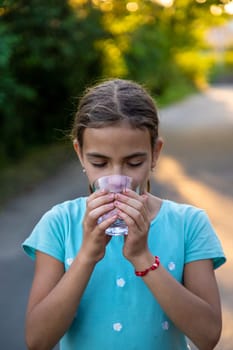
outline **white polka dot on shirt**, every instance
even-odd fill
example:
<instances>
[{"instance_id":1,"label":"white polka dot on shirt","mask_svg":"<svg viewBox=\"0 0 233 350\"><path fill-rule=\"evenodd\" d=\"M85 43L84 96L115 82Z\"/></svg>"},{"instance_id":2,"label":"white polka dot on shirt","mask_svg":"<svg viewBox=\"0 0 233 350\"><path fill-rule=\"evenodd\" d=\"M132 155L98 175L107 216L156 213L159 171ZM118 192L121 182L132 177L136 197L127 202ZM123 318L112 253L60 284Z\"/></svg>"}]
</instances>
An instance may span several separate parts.
<instances>
[{"instance_id":1,"label":"white polka dot on shirt","mask_svg":"<svg viewBox=\"0 0 233 350\"><path fill-rule=\"evenodd\" d=\"M122 278L120 278L116 280L116 283L118 287L124 287L125 283L126 283L124 279Z\"/></svg>"},{"instance_id":2,"label":"white polka dot on shirt","mask_svg":"<svg viewBox=\"0 0 233 350\"><path fill-rule=\"evenodd\" d=\"M162 329L164 330L168 330L169 328L169 323L166 321L165 320L162 324Z\"/></svg>"},{"instance_id":3,"label":"white polka dot on shirt","mask_svg":"<svg viewBox=\"0 0 233 350\"><path fill-rule=\"evenodd\" d=\"M69 267L72 263L74 259L72 258L68 258L67 257L66 262Z\"/></svg>"},{"instance_id":4,"label":"white polka dot on shirt","mask_svg":"<svg viewBox=\"0 0 233 350\"><path fill-rule=\"evenodd\" d=\"M169 270L171 271L175 270L176 266L174 262L172 260L168 265Z\"/></svg>"},{"instance_id":5,"label":"white polka dot on shirt","mask_svg":"<svg viewBox=\"0 0 233 350\"><path fill-rule=\"evenodd\" d=\"M117 322L119 323L114 323L113 326L114 331L120 332L122 328L123 327L121 323Z\"/></svg>"}]
</instances>

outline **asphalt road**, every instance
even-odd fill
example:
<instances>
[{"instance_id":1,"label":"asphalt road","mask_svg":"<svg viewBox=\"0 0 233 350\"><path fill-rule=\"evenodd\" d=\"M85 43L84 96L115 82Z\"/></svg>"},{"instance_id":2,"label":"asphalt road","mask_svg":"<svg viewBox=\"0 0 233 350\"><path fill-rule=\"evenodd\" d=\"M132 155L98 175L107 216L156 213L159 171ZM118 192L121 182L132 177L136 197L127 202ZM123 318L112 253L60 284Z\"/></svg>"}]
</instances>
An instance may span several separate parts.
<instances>
[{"instance_id":1,"label":"asphalt road","mask_svg":"<svg viewBox=\"0 0 233 350\"><path fill-rule=\"evenodd\" d=\"M221 268L216 273L222 298L223 310L223 336L216 350L233 350L233 301L232 297L233 287L232 273L233 261L232 219L233 195L233 86L220 86L209 89L204 93L193 96L182 102L161 111L161 131L165 144L159 165L152 182L152 191L163 198L168 198L182 202L188 202L206 209L219 235L228 258L228 262ZM24 318L27 300L33 274L33 264L27 256L21 250L21 243L28 235L43 213L56 203L82 195L87 194L87 183L77 160L71 160L60 172L41 184L36 188L10 201L0 213L0 278L1 284L0 307L0 348L4 350L26 350L24 339Z\"/></svg>"},{"instance_id":2,"label":"asphalt road","mask_svg":"<svg viewBox=\"0 0 233 350\"><path fill-rule=\"evenodd\" d=\"M24 340L24 322L26 306L33 275L33 263L23 252L21 248L21 244L31 231L33 227L45 211L58 202L84 194L82 191L85 187L85 180L80 170L78 162L72 162L65 166L64 170L50 178L32 191L12 200L0 213L0 227L1 235L0 258L0 276L1 286L0 309L0 349L5 350L26 350L26 346Z\"/></svg>"}]
</instances>

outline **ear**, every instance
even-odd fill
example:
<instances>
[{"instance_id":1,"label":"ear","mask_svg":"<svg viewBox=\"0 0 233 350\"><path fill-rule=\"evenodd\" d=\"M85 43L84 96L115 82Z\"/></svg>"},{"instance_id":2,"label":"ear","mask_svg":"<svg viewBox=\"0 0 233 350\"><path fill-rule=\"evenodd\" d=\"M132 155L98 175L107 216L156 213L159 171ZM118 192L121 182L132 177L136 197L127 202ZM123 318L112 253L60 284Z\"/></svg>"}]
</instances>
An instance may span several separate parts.
<instances>
[{"instance_id":1,"label":"ear","mask_svg":"<svg viewBox=\"0 0 233 350\"><path fill-rule=\"evenodd\" d=\"M82 166L83 166L83 160L82 151L80 146L76 138L73 142L73 146L74 150L78 157Z\"/></svg>"},{"instance_id":2,"label":"ear","mask_svg":"<svg viewBox=\"0 0 233 350\"><path fill-rule=\"evenodd\" d=\"M153 169L156 165L158 159L160 155L162 147L163 147L164 142L162 138L160 136L156 141L155 145L154 146L152 157L152 167Z\"/></svg>"}]
</instances>

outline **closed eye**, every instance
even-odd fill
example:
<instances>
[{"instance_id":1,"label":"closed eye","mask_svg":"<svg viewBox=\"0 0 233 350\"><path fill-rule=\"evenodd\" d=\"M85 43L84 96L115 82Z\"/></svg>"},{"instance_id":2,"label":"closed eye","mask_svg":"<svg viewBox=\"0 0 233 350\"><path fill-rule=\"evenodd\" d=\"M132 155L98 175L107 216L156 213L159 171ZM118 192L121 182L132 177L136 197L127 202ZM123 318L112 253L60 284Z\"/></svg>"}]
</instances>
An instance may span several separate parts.
<instances>
[{"instance_id":1,"label":"closed eye","mask_svg":"<svg viewBox=\"0 0 233 350\"><path fill-rule=\"evenodd\" d=\"M129 163L127 164L131 167L135 167L139 166L143 164L143 162L138 162L140 163Z\"/></svg>"},{"instance_id":2,"label":"closed eye","mask_svg":"<svg viewBox=\"0 0 233 350\"><path fill-rule=\"evenodd\" d=\"M92 163L92 166L102 168L100 167L104 167L107 163L105 162L103 163Z\"/></svg>"}]
</instances>

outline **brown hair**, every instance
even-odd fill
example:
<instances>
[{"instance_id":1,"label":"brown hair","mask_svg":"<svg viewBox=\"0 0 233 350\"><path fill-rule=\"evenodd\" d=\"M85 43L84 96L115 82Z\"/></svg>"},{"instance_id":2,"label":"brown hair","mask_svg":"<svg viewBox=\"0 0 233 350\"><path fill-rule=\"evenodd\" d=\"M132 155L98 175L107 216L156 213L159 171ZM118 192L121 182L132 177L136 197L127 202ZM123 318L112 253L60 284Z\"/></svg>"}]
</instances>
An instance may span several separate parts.
<instances>
[{"instance_id":1,"label":"brown hair","mask_svg":"<svg viewBox=\"0 0 233 350\"><path fill-rule=\"evenodd\" d=\"M158 136L158 131L159 121L157 109L152 98L144 88L138 84L129 80L117 79L111 79L113 80L108 80L86 90L85 94L81 99L75 116L71 135L73 139L77 139L80 147L83 147L83 135L85 128L102 128L107 126L116 124L120 122L125 121L129 123L131 127L143 129L148 129L151 137L151 144L153 148Z\"/></svg>"}]
</instances>

